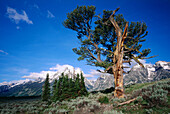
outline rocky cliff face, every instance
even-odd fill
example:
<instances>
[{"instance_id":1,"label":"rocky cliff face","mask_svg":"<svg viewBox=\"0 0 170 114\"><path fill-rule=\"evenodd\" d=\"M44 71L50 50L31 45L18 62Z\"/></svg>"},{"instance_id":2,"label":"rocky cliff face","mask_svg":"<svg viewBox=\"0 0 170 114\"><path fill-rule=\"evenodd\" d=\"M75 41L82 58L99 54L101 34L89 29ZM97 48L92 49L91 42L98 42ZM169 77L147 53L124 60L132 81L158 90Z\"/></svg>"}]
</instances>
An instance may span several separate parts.
<instances>
[{"instance_id":1,"label":"rocky cliff face","mask_svg":"<svg viewBox=\"0 0 170 114\"><path fill-rule=\"evenodd\" d=\"M140 67L139 65L135 65L131 70L129 73L129 74L124 75L124 84L126 85L134 83L142 83L146 82L157 81L163 79L170 78L170 62L159 61L155 63L155 65L148 64L144 65L146 67L144 68Z\"/></svg>"},{"instance_id":2,"label":"rocky cliff face","mask_svg":"<svg viewBox=\"0 0 170 114\"><path fill-rule=\"evenodd\" d=\"M92 90L94 91L99 90L101 90L115 86L114 85L114 79L113 75L104 74L102 75L98 78L97 79L94 84L94 86Z\"/></svg>"},{"instance_id":3,"label":"rocky cliff face","mask_svg":"<svg viewBox=\"0 0 170 114\"><path fill-rule=\"evenodd\" d=\"M145 64L144 67L146 68L143 68L138 65L133 66L131 70L128 74L124 75L124 85L132 84L137 83L142 83L156 81L163 79L170 78L170 62L160 61L159 61L154 64L156 65L149 64ZM94 84L94 86L92 90L101 90L115 86L114 85L114 79L113 75L101 75L96 81Z\"/></svg>"}]
</instances>

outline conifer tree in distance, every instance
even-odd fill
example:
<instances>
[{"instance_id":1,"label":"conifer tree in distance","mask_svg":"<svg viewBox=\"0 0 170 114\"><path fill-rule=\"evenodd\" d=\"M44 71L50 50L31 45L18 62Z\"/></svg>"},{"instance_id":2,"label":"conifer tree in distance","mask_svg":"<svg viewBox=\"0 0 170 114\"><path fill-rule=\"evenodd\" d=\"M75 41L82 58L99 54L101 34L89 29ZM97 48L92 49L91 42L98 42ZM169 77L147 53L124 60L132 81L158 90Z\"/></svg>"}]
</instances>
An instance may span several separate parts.
<instances>
[{"instance_id":1,"label":"conifer tree in distance","mask_svg":"<svg viewBox=\"0 0 170 114\"><path fill-rule=\"evenodd\" d=\"M55 96L54 101L60 100L59 99L59 98L61 91L61 78L60 76L58 81L57 81L55 94L53 95Z\"/></svg>"},{"instance_id":2,"label":"conifer tree in distance","mask_svg":"<svg viewBox=\"0 0 170 114\"><path fill-rule=\"evenodd\" d=\"M50 87L49 78L49 74L47 73L46 79L43 86L42 95L42 101L48 101L50 97Z\"/></svg>"},{"instance_id":3,"label":"conifer tree in distance","mask_svg":"<svg viewBox=\"0 0 170 114\"><path fill-rule=\"evenodd\" d=\"M55 92L56 93L57 81L57 79L55 79L55 82L53 84L53 89L52 93L53 97L52 95L52 100L55 100L56 96Z\"/></svg>"},{"instance_id":4,"label":"conifer tree in distance","mask_svg":"<svg viewBox=\"0 0 170 114\"><path fill-rule=\"evenodd\" d=\"M80 83L79 75L78 73L76 79L75 84L76 96L79 96L80 92L80 85L79 81Z\"/></svg>"},{"instance_id":5,"label":"conifer tree in distance","mask_svg":"<svg viewBox=\"0 0 170 114\"><path fill-rule=\"evenodd\" d=\"M80 93L82 95L87 95L88 94L87 90L85 86L84 78L82 72L81 73L81 77L80 88L81 86Z\"/></svg>"}]
</instances>

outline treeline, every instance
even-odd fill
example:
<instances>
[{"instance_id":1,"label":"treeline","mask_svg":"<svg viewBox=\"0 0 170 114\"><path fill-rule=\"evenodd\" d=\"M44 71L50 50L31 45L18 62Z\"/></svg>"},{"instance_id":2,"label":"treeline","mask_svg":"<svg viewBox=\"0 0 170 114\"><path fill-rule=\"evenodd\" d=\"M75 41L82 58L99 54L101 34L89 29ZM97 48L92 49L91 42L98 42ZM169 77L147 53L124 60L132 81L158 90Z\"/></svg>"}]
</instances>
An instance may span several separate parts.
<instances>
[{"instance_id":1,"label":"treeline","mask_svg":"<svg viewBox=\"0 0 170 114\"><path fill-rule=\"evenodd\" d=\"M56 79L53 84L52 89L52 94L50 94L50 86L49 79L49 75L48 73L45 81L45 82L43 86L42 95L42 100L45 101L50 101L48 100L54 101L58 101L67 100L78 97L79 96L83 96L88 95L88 93L85 86L83 74L81 72L80 76L78 73L72 80L72 78L68 78L68 75L64 75L64 73L62 73L58 80Z\"/></svg>"}]
</instances>

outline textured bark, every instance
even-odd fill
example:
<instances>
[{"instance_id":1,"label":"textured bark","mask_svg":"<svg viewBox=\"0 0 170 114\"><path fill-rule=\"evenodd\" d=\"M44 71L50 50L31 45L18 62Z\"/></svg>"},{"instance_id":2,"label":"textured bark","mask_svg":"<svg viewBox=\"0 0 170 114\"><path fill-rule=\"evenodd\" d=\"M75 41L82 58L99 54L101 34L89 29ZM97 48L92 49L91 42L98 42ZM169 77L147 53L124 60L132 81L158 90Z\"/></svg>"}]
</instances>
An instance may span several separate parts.
<instances>
[{"instance_id":1,"label":"textured bark","mask_svg":"<svg viewBox=\"0 0 170 114\"><path fill-rule=\"evenodd\" d=\"M114 96L118 98L123 98L124 96L123 80L123 63L124 47L124 41L127 36L127 32L128 24L127 22L124 30L124 32L122 32L122 31L118 25L114 18L114 14L117 10L118 12L119 7L118 9L116 9L110 17L110 20L113 25L114 26L116 30L117 40L116 50L114 51L113 62L113 67L112 71L113 69L114 79L115 87Z\"/></svg>"}]
</instances>

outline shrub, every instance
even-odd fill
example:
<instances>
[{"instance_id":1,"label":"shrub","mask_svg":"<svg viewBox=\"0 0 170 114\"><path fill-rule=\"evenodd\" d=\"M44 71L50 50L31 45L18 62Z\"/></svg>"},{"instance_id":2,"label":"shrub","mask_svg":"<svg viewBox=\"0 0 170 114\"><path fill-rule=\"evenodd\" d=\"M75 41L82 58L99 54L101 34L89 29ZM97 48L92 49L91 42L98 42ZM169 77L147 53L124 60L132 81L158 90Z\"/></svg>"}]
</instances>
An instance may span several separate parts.
<instances>
[{"instance_id":1,"label":"shrub","mask_svg":"<svg viewBox=\"0 0 170 114\"><path fill-rule=\"evenodd\" d=\"M143 100L144 98L147 102L148 101L150 107L161 105L166 105L167 103L167 97L168 91L158 88L154 88L153 90L149 89L145 90L146 91L142 93Z\"/></svg>"},{"instance_id":2,"label":"shrub","mask_svg":"<svg viewBox=\"0 0 170 114\"><path fill-rule=\"evenodd\" d=\"M152 114L153 112L153 110L151 109L145 109L146 114Z\"/></svg>"},{"instance_id":3,"label":"shrub","mask_svg":"<svg viewBox=\"0 0 170 114\"><path fill-rule=\"evenodd\" d=\"M97 100L101 103L106 103L104 104L109 103L109 101L108 97L104 96L101 97Z\"/></svg>"},{"instance_id":4,"label":"shrub","mask_svg":"<svg viewBox=\"0 0 170 114\"><path fill-rule=\"evenodd\" d=\"M60 113L67 113L69 111L66 109L58 109L57 112Z\"/></svg>"},{"instance_id":5,"label":"shrub","mask_svg":"<svg viewBox=\"0 0 170 114\"><path fill-rule=\"evenodd\" d=\"M104 113L102 114L123 114L121 111L119 112L115 110L110 110L112 111L104 111Z\"/></svg>"},{"instance_id":6,"label":"shrub","mask_svg":"<svg viewBox=\"0 0 170 114\"><path fill-rule=\"evenodd\" d=\"M166 105L168 100L167 101L168 97L167 99L168 92L170 89L170 82L169 80L167 81L161 81L156 83L152 85L147 86L133 92L132 94L132 98L139 96L141 96L142 97L144 101L149 102L144 104L148 104L149 107L152 107L162 105ZM137 100L141 99L142 102L142 99L140 97L136 99L139 99Z\"/></svg>"},{"instance_id":7,"label":"shrub","mask_svg":"<svg viewBox=\"0 0 170 114\"><path fill-rule=\"evenodd\" d=\"M143 100L142 96L138 96L136 100L138 102L142 102Z\"/></svg>"}]
</instances>

